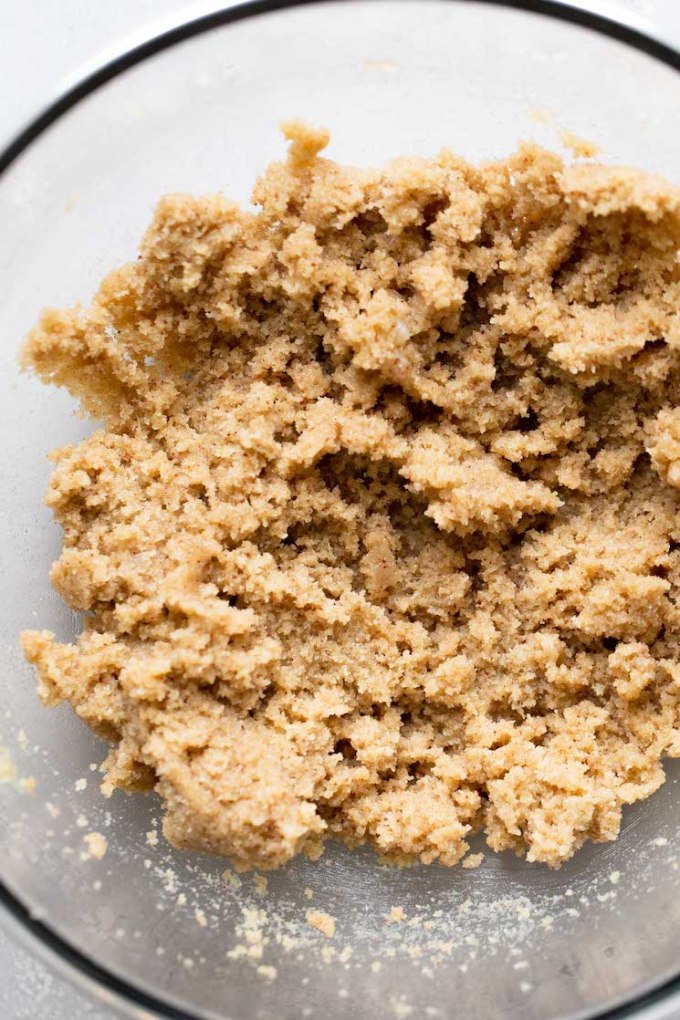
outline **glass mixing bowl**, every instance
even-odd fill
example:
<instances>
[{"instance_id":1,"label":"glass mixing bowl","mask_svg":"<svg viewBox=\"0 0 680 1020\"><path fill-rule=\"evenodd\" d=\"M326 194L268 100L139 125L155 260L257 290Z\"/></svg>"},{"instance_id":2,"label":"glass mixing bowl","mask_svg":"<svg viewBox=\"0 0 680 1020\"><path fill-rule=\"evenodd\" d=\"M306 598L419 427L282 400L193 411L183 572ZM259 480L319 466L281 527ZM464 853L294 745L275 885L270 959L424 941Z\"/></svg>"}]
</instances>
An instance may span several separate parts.
<instances>
[{"instance_id":1,"label":"glass mixing bowl","mask_svg":"<svg viewBox=\"0 0 680 1020\"><path fill-rule=\"evenodd\" d=\"M598 143L607 161L638 165L680 180L680 56L649 37L554 3L509 4L423 0L339 2L329 3L261 2L230 9L157 38L92 75L32 125L2 159L0 287L3 584L0 589L2 705L0 729L0 864L5 918L103 998L136 1016L211 1018L319 1017L438 1018L680 1016L680 902L678 769L668 765L668 782L654 797L626 812L622 835L614 845L588 845L559 872L505 855L488 855L477 871L421 866L402 871L380 866L371 852L329 847L319 862L299 860L264 881L225 872L226 861L172 851L157 834L159 806L153 797L100 796L96 768L106 750L66 708L48 711L39 706L32 674L18 650L17 634L26 625L50 628L62 637L76 634L81 623L50 589L47 572L61 539L42 498L49 472L46 453L89 432L66 394L46 389L17 371L17 347L43 305L87 301L104 271L132 257L157 197L167 191L223 192L246 202L257 172L284 151L277 123L295 116L333 129L332 158L367 165L403 153L434 154L444 144L475 160L507 154L524 137L558 148L568 131ZM336 917L336 935L329 939L304 921L311 907ZM93 831L108 841L104 857L88 852Z\"/></svg>"}]
</instances>

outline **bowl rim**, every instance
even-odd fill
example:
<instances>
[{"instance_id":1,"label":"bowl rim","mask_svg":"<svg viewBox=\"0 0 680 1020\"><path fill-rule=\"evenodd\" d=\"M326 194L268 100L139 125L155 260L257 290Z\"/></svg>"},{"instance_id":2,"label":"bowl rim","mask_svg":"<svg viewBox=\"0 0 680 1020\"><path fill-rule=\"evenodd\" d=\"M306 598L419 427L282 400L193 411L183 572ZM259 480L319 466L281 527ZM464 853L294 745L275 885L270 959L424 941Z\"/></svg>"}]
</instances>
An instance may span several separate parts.
<instances>
[{"instance_id":1,"label":"bowl rim","mask_svg":"<svg viewBox=\"0 0 680 1020\"><path fill-rule=\"evenodd\" d=\"M213 29L269 13L340 1L334 0L237 0L237 2L188 20L176 19L170 28L151 33L139 42L126 46L113 56L108 56L67 86L15 135L0 152L0 177L53 123L106 83L144 60ZM0 876L0 918L19 939L36 950L43 960L78 986L93 992L120 1009L150 1011L166 1020L204 1020L199 1014L187 1011L117 975L73 945L37 915L36 911L14 894ZM623 43L658 60L680 73L680 50L657 35L650 24L641 25L622 11L605 14L574 5L581 0L475 0L482 4L520 10L574 24ZM590 1015L588 1020L622 1020L634 1016L648 1020L663 1020L675 1006L680 1014L680 967L675 975L640 993ZM469 0L439 0L439 2L463 3Z\"/></svg>"}]
</instances>

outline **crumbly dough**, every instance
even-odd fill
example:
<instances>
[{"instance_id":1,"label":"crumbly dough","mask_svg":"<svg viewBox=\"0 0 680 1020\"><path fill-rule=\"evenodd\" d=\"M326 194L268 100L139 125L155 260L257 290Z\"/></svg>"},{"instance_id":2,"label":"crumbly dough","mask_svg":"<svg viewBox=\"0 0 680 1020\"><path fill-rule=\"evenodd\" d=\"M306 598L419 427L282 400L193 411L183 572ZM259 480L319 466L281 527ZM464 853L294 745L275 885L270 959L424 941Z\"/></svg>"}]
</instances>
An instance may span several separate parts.
<instances>
[{"instance_id":1,"label":"crumbly dough","mask_svg":"<svg viewBox=\"0 0 680 1020\"><path fill-rule=\"evenodd\" d=\"M567 165L548 151L526 145L507 160L475 167L446 150L435 159L399 158L381 169L359 170L318 158L328 134L293 123L283 127L292 144L287 162L271 166L254 190L255 213L222 198L163 197L135 262L108 275L88 310L45 311L24 348L24 360L44 381L67 387L104 426L82 443L59 450L47 499L64 530L64 549L50 577L70 606L85 613L83 634L73 643L59 643L49 631L26 631L22 642L48 705L64 700L113 747L106 763L108 788L156 788L165 802L165 835L174 845L227 855L242 867L272 868L334 835L352 845L369 841L389 860L457 863L480 828L492 849L514 848L532 860L559 866L585 841L615 839L623 806L648 796L663 782L662 756L680 754L680 264L680 191L643 172L590 164Z\"/></svg>"},{"instance_id":2,"label":"crumbly dough","mask_svg":"<svg viewBox=\"0 0 680 1020\"><path fill-rule=\"evenodd\" d=\"M307 923L312 927L315 928L328 938L332 938L335 934L336 922L336 918L323 911L315 910L308 910L306 914Z\"/></svg>"}]
</instances>

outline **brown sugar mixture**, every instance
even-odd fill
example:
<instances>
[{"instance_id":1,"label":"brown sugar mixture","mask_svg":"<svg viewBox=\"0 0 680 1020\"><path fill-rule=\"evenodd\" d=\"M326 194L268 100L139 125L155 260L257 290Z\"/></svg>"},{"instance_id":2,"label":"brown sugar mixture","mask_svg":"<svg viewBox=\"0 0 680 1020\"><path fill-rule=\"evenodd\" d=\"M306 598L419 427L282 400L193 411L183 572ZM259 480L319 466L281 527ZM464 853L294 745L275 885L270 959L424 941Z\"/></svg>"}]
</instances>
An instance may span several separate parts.
<instances>
[{"instance_id":1,"label":"brown sugar mixture","mask_svg":"<svg viewBox=\"0 0 680 1020\"><path fill-rule=\"evenodd\" d=\"M473 832L484 829L490 848L525 851L528 859L558 866L584 842L615 839L624 805L646 797L663 783L662 757L680 753L680 190L639 171L588 164L566 166L552 153L528 146L507 160L474 167L446 150L434 160L401 158L378 170L354 170L317 157L328 134L291 123L289 160L270 167L254 189L255 213L219 197L168 196L160 201L137 260L107 276L89 310L46 311L25 345L24 360L44 381L67 387L104 426L86 441L58 451L47 500L64 530L64 549L50 577L70 606L86 613L82 636L65 645L43 630L22 635L46 704L64 700L113 747L106 762L107 787L156 788L166 804L165 834L173 844L227 855L242 866L273 867L335 835L351 845L369 841L391 861L458 862Z\"/></svg>"}]
</instances>

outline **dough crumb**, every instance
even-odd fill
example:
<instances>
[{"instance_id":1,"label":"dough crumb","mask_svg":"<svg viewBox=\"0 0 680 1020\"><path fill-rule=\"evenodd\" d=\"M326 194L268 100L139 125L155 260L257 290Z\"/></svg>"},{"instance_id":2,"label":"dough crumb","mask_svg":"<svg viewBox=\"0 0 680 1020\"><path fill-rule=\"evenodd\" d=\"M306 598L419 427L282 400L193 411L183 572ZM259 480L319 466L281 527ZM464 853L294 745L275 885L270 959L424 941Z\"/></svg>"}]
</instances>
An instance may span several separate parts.
<instances>
[{"instance_id":1,"label":"dough crumb","mask_svg":"<svg viewBox=\"0 0 680 1020\"><path fill-rule=\"evenodd\" d=\"M406 917L404 909L402 906L392 906L389 912L386 916L386 921L389 923L398 923L403 921Z\"/></svg>"},{"instance_id":2,"label":"dough crumb","mask_svg":"<svg viewBox=\"0 0 680 1020\"><path fill-rule=\"evenodd\" d=\"M485 857L484 853L476 853L474 854L468 854L462 861L462 867L466 869L477 869L482 863Z\"/></svg>"},{"instance_id":3,"label":"dough crumb","mask_svg":"<svg viewBox=\"0 0 680 1020\"><path fill-rule=\"evenodd\" d=\"M268 880L265 876L255 873L253 876L253 882L255 886L256 892L261 897L266 895L268 891Z\"/></svg>"},{"instance_id":4,"label":"dough crumb","mask_svg":"<svg viewBox=\"0 0 680 1020\"><path fill-rule=\"evenodd\" d=\"M108 845L107 840L102 834L93 831L84 835L83 839L88 849L80 854L81 860L94 859L98 860L104 857L107 851Z\"/></svg>"},{"instance_id":5,"label":"dough crumb","mask_svg":"<svg viewBox=\"0 0 680 1020\"><path fill-rule=\"evenodd\" d=\"M17 775L17 771L12 759L9 751L5 748L0 748L0 782L7 783L15 782Z\"/></svg>"},{"instance_id":6,"label":"dough crumb","mask_svg":"<svg viewBox=\"0 0 680 1020\"><path fill-rule=\"evenodd\" d=\"M325 128L313 128L301 121L292 120L282 122L281 129L285 137L291 144L289 151L289 157L293 163L305 163L311 161L329 144L330 134Z\"/></svg>"},{"instance_id":7,"label":"dough crumb","mask_svg":"<svg viewBox=\"0 0 680 1020\"><path fill-rule=\"evenodd\" d=\"M336 918L330 914L317 910L309 910L306 914L307 924L319 931L328 938L332 938L335 934L336 922Z\"/></svg>"},{"instance_id":8,"label":"dough crumb","mask_svg":"<svg viewBox=\"0 0 680 1020\"><path fill-rule=\"evenodd\" d=\"M560 138L564 146L572 151L575 158L580 158L589 159L593 158L601 153L601 149L597 144L582 137L570 131L565 131L560 133Z\"/></svg>"}]
</instances>

